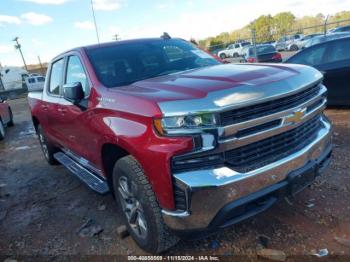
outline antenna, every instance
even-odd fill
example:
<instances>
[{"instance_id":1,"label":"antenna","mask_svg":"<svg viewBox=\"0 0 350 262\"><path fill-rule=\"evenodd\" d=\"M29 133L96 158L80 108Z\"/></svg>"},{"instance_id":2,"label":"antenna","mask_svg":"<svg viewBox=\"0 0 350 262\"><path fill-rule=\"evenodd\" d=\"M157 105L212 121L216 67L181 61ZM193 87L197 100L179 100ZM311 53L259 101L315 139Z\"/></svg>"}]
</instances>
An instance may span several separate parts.
<instances>
[{"instance_id":1,"label":"antenna","mask_svg":"<svg viewBox=\"0 0 350 262\"><path fill-rule=\"evenodd\" d=\"M161 37L162 39L167 40L171 39L170 35L166 32L165 31Z\"/></svg>"}]
</instances>

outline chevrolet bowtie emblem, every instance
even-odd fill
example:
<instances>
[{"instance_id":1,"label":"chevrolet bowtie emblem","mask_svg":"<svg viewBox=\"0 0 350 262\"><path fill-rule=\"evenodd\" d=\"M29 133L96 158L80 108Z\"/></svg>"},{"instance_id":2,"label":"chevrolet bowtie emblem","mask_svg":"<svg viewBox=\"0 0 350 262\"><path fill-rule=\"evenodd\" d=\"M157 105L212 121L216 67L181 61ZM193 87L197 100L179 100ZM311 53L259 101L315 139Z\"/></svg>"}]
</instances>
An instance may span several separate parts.
<instances>
[{"instance_id":1,"label":"chevrolet bowtie emblem","mask_svg":"<svg viewBox=\"0 0 350 262\"><path fill-rule=\"evenodd\" d=\"M285 123L297 123L301 122L304 116L305 116L306 110L307 109L302 109L294 112L292 112L294 113L290 115L285 118Z\"/></svg>"}]
</instances>

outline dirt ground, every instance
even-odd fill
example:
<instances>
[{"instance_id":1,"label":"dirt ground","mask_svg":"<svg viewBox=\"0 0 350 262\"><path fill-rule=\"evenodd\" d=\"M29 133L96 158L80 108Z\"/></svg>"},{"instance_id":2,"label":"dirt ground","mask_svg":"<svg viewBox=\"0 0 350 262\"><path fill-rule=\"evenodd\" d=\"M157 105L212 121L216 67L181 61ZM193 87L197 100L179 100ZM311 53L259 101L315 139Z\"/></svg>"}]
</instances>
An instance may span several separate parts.
<instances>
[{"instance_id":1,"label":"dirt ground","mask_svg":"<svg viewBox=\"0 0 350 262\"><path fill-rule=\"evenodd\" d=\"M117 227L122 223L111 195L101 196L91 191L61 166L49 166L43 156L31 122L28 106L24 98L10 101L15 117L15 127L7 129L6 139L0 143L0 259L23 256L27 258L69 255L139 255L145 253L138 248L130 237L122 239L117 235ZM331 166L323 176L317 179L311 187L298 194L296 198L282 201L264 213L213 235L205 239L192 242L182 241L163 255L240 255L250 259L255 259L258 251L265 247L272 249L283 251L289 259L314 253L321 249L328 249L328 258L333 254L337 258L350 258L350 243L341 243L334 238L339 237L350 241L350 109L329 109L326 113L334 123L334 151ZM89 232L82 233L82 227L90 219L97 229L94 236L89 236Z\"/></svg>"}]
</instances>

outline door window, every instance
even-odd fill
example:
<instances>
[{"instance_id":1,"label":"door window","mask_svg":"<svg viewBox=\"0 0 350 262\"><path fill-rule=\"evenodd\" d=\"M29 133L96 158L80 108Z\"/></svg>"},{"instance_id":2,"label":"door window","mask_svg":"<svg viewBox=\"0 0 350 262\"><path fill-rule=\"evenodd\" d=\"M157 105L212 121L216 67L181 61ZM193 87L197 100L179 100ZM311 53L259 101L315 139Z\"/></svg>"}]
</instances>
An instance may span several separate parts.
<instances>
[{"instance_id":1,"label":"door window","mask_svg":"<svg viewBox=\"0 0 350 262\"><path fill-rule=\"evenodd\" d=\"M290 59L289 58L288 63L292 63L308 65L313 66L321 64L326 51L326 46L327 45L323 44L305 50L305 51L299 53Z\"/></svg>"},{"instance_id":2,"label":"door window","mask_svg":"<svg viewBox=\"0 0 350 262\"><path fill-rule=\"evenodd\" d=\"M60 91L61 80L63 69L64 60L62 59L59 60L53 63L50 76L49 93L53 94L54 95L59 95Z\"/></svg>"},{"instance_id":3,"label":"door window","mask_svg":"<svg viewBox=\"0 0 350 262\"><path fill-rule=\"evenodd\" d=\"M330 63L339 61L346 60L350 59L350 38L348 39L342 40L333 42L329 52L328 59L327 63L328 62Z\"/></svg>"},{"instance_id":4,"label":"door window","mask_svg":"<svg viewBox=\"0 0 350 262\"><path fill-rule=\"evenodd\" d=\"M71 84L76 82L80 82L84 91L86 97L88 95L89 91L88 79L82 64L77 56L70 56L68 62L67 67L66 82L65 80L66 85L67 83Z\"/></svg>"}]
</instances>

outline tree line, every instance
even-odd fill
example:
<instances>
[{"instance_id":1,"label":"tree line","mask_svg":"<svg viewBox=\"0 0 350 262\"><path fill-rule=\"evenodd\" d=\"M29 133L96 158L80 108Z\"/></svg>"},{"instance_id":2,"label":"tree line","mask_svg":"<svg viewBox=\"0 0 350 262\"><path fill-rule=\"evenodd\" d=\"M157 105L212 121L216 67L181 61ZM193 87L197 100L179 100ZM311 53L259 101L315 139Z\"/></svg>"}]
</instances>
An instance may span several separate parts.
<instances>
[{"instance_id":1,"label":"tree line","mask_svg":"<svg viewBox=\"0 0 350 262\"><path fill-rule=\"evenodd\" d=\"M308 34L317 33L324 33L324 25L327 18L327 30L339 26L350 24L350 21L340 22L343 20L350 20L350 11L342 11L328 17L322 14L318 14L315 16L306 16L298 18L291 12L282 12L273 16L269 15L262 15L249 24L240 29L229 32L224 32L214 37L209 37L199 41L199 45L203 48L208 49L211 51L217 49L224 48L229 44L239 40L247 40L252 38L252 30L255 30L257 42L277 41L281 37L289 34L298 33Z\"/></svg>"}]
</instances>

